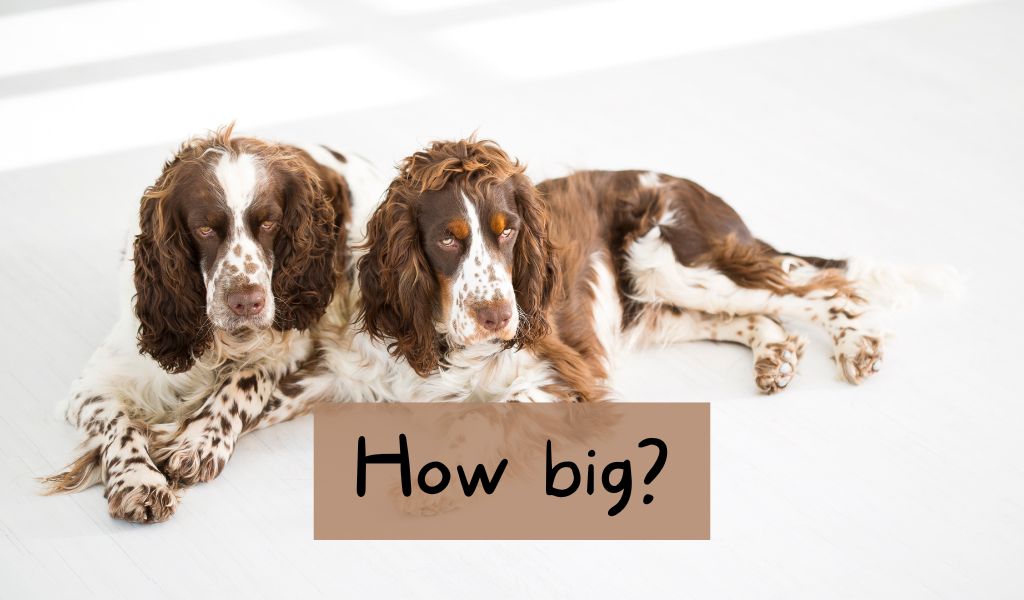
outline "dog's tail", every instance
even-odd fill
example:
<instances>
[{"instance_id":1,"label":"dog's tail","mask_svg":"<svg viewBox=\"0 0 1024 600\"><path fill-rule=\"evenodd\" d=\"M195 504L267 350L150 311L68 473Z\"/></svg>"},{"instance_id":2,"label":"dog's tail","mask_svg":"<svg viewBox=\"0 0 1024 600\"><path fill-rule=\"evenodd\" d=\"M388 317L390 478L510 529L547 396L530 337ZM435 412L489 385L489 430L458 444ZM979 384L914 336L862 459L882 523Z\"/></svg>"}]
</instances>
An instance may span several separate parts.
<instances>
[{"instance_id":1,"label":"dog's tail","mask_svg":"<svg viewBox=\"0 0 1024 600\"><path fill-rule=\"evenodd\" d=\"M930 292L946 298L957 299L963 295L965 287L957 270L952 265L899 265L881 262L863 258L852 258L846 261L846 274L869 303L881 308L896 309L906 309L915 307L920 301L922 292Z\"/></svg>"}]
</instances>

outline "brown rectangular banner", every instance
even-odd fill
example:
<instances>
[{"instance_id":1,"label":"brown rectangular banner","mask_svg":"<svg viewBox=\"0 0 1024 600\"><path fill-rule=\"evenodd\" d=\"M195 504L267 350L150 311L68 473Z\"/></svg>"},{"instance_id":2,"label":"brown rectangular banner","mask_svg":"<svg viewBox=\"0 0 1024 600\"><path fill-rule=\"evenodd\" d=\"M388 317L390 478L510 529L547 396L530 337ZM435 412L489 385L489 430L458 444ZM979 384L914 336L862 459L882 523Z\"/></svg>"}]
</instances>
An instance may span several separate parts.
<instances>
[{"instance_id":1,"label":"brown rectangular banner","mask_svg":"<svg viewBox=\"0 0 1024 600\"><path fill-rule=\"evenodd\" d=\"M318 406L315 413L315 447L314 536L322 539L710 539L710 413L709 404L647 403L543 404L402 403L398 404L346 404Z\"/></svg>"}]
</instances>

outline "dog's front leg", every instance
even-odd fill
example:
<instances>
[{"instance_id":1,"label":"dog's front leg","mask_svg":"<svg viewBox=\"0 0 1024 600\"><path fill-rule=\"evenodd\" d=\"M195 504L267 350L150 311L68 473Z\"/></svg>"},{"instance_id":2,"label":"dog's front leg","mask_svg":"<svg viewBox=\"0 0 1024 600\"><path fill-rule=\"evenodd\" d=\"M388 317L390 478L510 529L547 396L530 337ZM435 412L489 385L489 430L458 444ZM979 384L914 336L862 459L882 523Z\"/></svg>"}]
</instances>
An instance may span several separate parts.
<instances>
[{"instance_id":1,"label":"dog's front leg","mask_svg":"<svg viewBox=\"0 0 1024 600\"><path fill-rule=\"evenodd\" d=\"M238 438L257 421L275 387L275 382L263 369L247 368L234 373L223 382L217 391L210 395L200 409L173 428L165 428L157 433L153 455L169 479L184 486L212 480L221 472L234 450Z\"/></svg>"},{"instance_id":2,"label":"dog's front leg","mask_svg":"<svg viewBox=\"0 0 1024 600\"><path fill-rule=\"evenodd\" d=\"M146 424L129 416L131 404L101 386L87 387L75 392L69 403L66 412L66 419L86 436L83 446L86 452L63 472L44 479L49 493L74 492L99 482L104 484L109 513L112 517L140 523L152 523L164 521L174 513L178 499L164 475L157 469L151 456L150 432Z\"/></svg>"}]
</instances>

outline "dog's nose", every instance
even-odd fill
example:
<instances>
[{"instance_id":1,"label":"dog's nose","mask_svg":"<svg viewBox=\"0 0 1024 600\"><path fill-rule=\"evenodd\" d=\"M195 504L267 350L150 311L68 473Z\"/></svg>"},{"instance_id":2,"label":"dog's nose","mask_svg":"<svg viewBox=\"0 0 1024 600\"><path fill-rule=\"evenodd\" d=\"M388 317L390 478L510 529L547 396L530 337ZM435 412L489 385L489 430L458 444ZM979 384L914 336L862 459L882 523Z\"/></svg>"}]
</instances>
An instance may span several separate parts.
<instances>
[{"instance_id":1,"label":"dog's nose","mask_svg":"<svg viewBox=\"0 0 1024 600\"><path fill-rule=\"evenodd\" d=\"M476 310L476 314L477 320L482 327L489 331L498 331L504 328L508 323L512 315L512 309L510 304L506 302L500 302L502 303L490 304L481 307Z\"/></svg>"},{"instance_id":2,"label":"dog's nose","mask_svg":"<svg viewBox=\"0 0 1024 600\"><path fill-rule=\"evenodd\" d=\"M259 314L265 304L266 296L262 288L256 285L247 285L232 291L227 296L227 302L233 313L239 316L253 316Z\"/></svg>"}]
</instances>

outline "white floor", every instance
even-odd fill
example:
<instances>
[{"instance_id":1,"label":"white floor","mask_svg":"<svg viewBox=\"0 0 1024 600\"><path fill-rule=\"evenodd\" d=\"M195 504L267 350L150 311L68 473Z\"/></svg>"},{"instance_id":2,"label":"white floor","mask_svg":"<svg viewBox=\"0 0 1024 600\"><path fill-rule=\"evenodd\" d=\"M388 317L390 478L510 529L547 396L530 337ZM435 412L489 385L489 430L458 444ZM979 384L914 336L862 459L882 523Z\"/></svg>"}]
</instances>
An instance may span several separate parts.
<instances>
[{"instance_id":1,"label":"white floor","mask_svg":"<svg viewBox=\"0 0 1024 600\"><path fill-rule=\"evenodd\" d=\"M984 3L925 10L922 2L878 3L869 11L830 20L793 1L781 5L808 23L745 11L718 13L720 31L744 30L745 16L768 24L738 37L701 35L700 23L680 22L679 34L651 15L652 39L633 30L635 45L616 47L614 4L574 2L550 11L545 4L438 0L433 12L393 0L345 9L311 2L272 18L287 32L262 45L258 23L235 29L212 23L190 30L195 47L180 48L181 37L141 36L138 56L123 56L103 45L103 26L79 41L95 51L69 57L23 51L0 71L0 294L0 598L59 597L82 591L104 597L293 597L319 595L335 597L603 597L644 591L653 597L844 598L1018 598L1024 596L1024 396L1021 392L1021 244L1024 228L1024 3ZM933 301L898 320L882 374L859 389L838 381L823 339L816 337L794 384L770 399L755 394L747 351L728 345L698 344L631 357L620 373L620 386L629 399L712 402L712 540L708 542L312 542L312 423L308 417L245 438L223 477L187 492L176 517L161 526L136 527L108 519L99 487L71 497L40 497L34 477L54 472L72 456L76 438L51 410L115 318L114 272L123 229L176 139L235 117L242 131L286 140L329 142L388 165L432 138L466 135L476 128L527 161L535 179L574 167L650 168L695 178L733 203L756 233L781 248L829 256L868 255L893 261L954 263L965 275L969 292L959 303ZM18 19L47 14L21 1L0 9L0 29L35 39ZM275 57L296 53L337 67L309 69ZM581 23L560 48L560 26ZM331 44L346 35L357 42L339 49Z\"/></svg>"}]
</instances>

